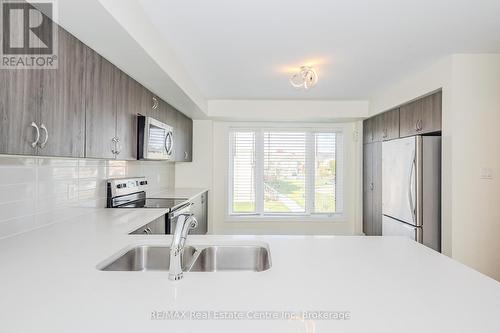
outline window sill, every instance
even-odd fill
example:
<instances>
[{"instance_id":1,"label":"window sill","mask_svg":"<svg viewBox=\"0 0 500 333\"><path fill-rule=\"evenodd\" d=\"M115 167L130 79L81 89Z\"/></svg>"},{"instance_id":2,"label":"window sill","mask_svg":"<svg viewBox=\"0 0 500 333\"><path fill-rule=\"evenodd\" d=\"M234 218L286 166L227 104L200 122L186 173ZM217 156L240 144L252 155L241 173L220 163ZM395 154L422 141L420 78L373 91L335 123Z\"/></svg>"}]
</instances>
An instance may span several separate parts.
<instances>
[{"instance_id":1,"label":"window sill","mask_svg":"<svg viewBox=\"0 0 500 333\"><path fill-rule=\"evenodd\" d=\"M255 223L280 222L305 223L348 223L347 217L343 214L334 214L330 215L305 215L301 216L283 215L230 215L226 216L226 222L230 223L239 222L251 222Z\"/></svg>"}]
</instances>

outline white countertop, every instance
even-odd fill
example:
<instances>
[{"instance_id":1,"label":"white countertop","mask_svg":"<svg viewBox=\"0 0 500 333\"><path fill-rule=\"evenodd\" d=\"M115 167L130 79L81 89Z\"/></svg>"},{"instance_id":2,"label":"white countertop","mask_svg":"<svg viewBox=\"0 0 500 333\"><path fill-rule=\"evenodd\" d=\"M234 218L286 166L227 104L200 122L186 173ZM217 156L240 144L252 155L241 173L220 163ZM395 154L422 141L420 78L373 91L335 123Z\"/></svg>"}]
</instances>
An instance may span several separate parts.
<instances>
[{"instance_id":1,"label":"white countertop","mask_svg":"<svg viewBox=\"0 0 500 333\"><path fill-rule=\"evenodd\" d=\"M172 188L168 189L165 189L153 192L148 192L148 197L153 198L170 198L185 199L190 200L203 193L209 190L205 188Z\"/></svg>"},{"instance_id":2,"label":"white countertop","mask_svg":"<svg viewBox=\"0 0 500 333\"><path fill-rule=\"evenodd\" d=\"M188 244L267 243L271 251L272 269L260 273L248 272L186 273L184 279L178 282L168 281L168 272L104 272L96 269L96 265L131 244L170 244L170 237L163 235L127 235L130 231L162 215L164 211L160 209L94 209L70 222L59 223L0 241L0 332L163 332L287 332L500 332L500 283L414 242L401 238L326 236L190 236ZM295 320L177 320L150 320L152 311L167 311L171 310L194 311L350 311L350 320L325 320L305 323Z\"/></svg>"}]
</instances>

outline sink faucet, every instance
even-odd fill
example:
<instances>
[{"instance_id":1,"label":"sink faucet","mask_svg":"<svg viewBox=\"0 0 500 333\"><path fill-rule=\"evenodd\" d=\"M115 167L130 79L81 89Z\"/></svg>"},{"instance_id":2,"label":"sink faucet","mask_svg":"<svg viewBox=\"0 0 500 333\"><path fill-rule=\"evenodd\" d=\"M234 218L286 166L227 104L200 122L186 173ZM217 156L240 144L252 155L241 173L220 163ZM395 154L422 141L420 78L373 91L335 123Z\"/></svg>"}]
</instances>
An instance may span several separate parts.
<instances>
[{"instance_id":1,"label":"sink faucet","mask_svg":"<svg viewBox=\"0 0 500 333\"><path fill-rule=\"evenodd\" d=\"M178 216L170 250L169 278L170 280L174 281L179 280L183 278L183 274L181 262L181 256L183 252L186 239L189 231L197 227L198 223L196 219L192 213L185 213Z\"/></svg>"}]
</instances>

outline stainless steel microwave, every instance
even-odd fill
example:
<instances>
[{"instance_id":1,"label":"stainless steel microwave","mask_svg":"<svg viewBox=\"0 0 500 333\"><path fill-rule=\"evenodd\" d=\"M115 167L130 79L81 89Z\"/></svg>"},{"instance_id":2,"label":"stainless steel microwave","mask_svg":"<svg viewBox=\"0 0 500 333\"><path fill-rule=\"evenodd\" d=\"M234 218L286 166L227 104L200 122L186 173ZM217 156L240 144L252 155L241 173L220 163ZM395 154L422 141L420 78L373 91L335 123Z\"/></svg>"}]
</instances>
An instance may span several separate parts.
<instances>
[{"instance_id":1,"label":"stainless steel microwave","mask_svg":"<svg viewBox=\"0 0 500 333\"><path fill-rule=\"evenodd\" d=\"M167 160L171 159L173 155L174 139L172 127L153 118L140 115L138 117L138 126L137 147L138 151L137 156L138 160Z\"/></svg>"}]
</instances>

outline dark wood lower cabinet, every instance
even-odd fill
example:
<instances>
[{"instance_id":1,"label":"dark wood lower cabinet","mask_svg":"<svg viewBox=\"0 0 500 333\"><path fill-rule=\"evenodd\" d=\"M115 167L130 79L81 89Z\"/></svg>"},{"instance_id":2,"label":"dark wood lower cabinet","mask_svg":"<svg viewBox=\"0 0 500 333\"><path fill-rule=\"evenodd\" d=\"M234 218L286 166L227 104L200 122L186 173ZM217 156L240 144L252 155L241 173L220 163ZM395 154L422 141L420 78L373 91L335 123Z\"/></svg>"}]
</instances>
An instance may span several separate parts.
<instances>
[{"instance_id":1,"label":"dark wood lower cabinet","mask_svg":"<svg viewBox=\"0 0 500 333\"><path fill-rule=\"evenodd\" d=\"M208 221L208 192L205 192L200 195L192 200L193 204L191 208L191 213L193 213L198 222L198 227L194 230L193 234L206 234L208 230L207 231Z\"/></svg>"}]
</instances>

